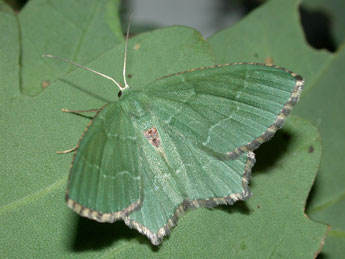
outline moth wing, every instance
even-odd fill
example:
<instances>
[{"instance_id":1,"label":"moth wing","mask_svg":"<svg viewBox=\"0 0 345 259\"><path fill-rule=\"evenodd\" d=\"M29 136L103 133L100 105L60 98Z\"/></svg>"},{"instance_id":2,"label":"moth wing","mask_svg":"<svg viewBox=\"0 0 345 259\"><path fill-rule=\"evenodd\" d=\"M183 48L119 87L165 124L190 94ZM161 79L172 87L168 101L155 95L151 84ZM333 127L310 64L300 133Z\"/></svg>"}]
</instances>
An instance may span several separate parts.
<instances>
[{"instance_id":1,"label":"moth wing","mask_svg":"<svg viewBox=\"0 0 345 259\"><path fill-rule=\"evenodd\" d=\"M140 206L141 200L140 189L141 191L141 183L139 172L142 166L138 159L140 150L140 144L137 140L137 135L136 130L130 120L121 110L121 106L116 102L115 103L104 106L100 112L96 115L83 135L80 141L71 166L66 197L68 205L78 213L83 216L102 222L112 222L122 218L126 215Z\"/></svg>"}]
</instances>

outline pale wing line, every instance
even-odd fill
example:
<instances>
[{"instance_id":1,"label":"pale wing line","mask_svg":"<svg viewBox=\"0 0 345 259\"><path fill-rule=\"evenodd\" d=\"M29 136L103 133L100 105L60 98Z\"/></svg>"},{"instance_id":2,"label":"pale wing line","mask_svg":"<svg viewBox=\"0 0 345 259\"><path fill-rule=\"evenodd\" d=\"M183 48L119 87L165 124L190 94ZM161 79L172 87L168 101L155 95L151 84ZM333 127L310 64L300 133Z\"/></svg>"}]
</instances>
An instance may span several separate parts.
<instances>
[{"instance_id":1,"label":"pale wing line","mask_svg":"<svg viewBox=\"0 0 345 259\"><path fill-rule=\"evenodd\" d=\"M120 140L124 140L136 142L137 141L137 137L133 136L122 136L118 134L111 134L110 131L109 133L105 127L104 128L104 132L106 133L107 137L114 138L114 137L119 139ZM111 177L103 174L104 177L109 177L115 179L119 176L113 176ZM105 121L105 118L101 115L98 117L104 121ZM127 125L126 122L124 122L120 120L118 123L122 123ZM128 157L124 157L123 159L128 160ZM135 179L137 178L131 175L133 179ZM128 133L128 130L127 129L124 131ZM130 152L125 152L125 156L128 153ZM94 166L98 167L99 168L95 163ZM114 148L115 150L115 147Z\"/></svg>"},{"instance_id":2,"label":"pale wing line","mask_svg":"<svg viewBox=\"0 0 345 259\"><path fill-rule=\"evenodd\" d=\"M167 99L171 102L180 103L182 104L181 108L177 110L177 112L170 116L168 120L166 120L166 123L170 123L171 119L175 118L177 121L178 116L182 111L188 107L200 116L204 118L208 121L211 122L212 125L216 122L212 121L203 115L196 111L188 104L186 102L172 99L164 98L159 98L162 99ZM179 122L185 126L190 129L194 132L196 131L188 125L183 122L184 121L178 120ZM174 107L173 106L167 103L164 103L170 107ZM190 100L191 98L187 99ZM231 134L230 132L227 133ZM195 97L194 95L193 97Z\"/></svg>"},{"instance_id":3,"label":"pale wing line","mask_svg":"<svg viewBox=\"0 0 345 259\"><path fill-rule=\"evenodd\" d=\"M186 127L193 131L194 132L196 131L187 124L180 120L177 120ZM197 111L196 113L202 117L203 117L210 122L212 123L210 124L214 124L214 122L210 120L206 117L201 114L200 115ZM176 117L175 115L178 115L181 111L182 113L182 111L184 107L182 107L180 111L180 112L175 113L174 116L172 117ZM231 132L225 131L228 133L234 136ZM183 104L183 105L187 106L186 104L182 102ZM190 107L193 111L195 110ZM200 142L200 144L204 144L202 143ZM170 120L172 119L171 117ZM170 101L172 101L171 99ZM178 102L177 100L176 102Z\"/></svg>"},{"instance_id":4,"label":"pale wing line","mask_svg":"<svg viewBox=\"0 0 345 259\"><path fill-rule=\"evenodd\" d=\"M137 177L132 175L129 171L123 171L119 173L115 176L110 176L106 175L106 171L100 167L98 165L94 164L95 167L97 167L99 172L102 177L107 178L115 179L125 174L130 175L132 179L133 179L135 183L138 179ZM136 142L137 138L135 137L129 136L131 137L122 137L122 138L117 134L115 134L118 139L120 140L124 140L129 141ZM127 153L129 154L129 152L122 152L120 160L121 159L128 161L128 158ZM122 119L118 120L117 123L121 125L127 125L128 123L127 121ZM120 146L120 141L116 141L116 147L115 145L112 149L114 152L116 149L120 149L118 147L119 144ZM109 133L105 127L103 127L103 129L108 138L111 134ZM123 193L127 194L127 191L123 189ZM128 133L128 132L127 128L123 131ZM103 158L104 156L102 154L102 160L101 165L103 162ZM103 150L105 149L106 143ZM97 193L98 195L98 190Z\"/></svg>"},{"instance_id":5,"label":"pale wing line","mask_svg":"<svg viewBox=\"0 0 345 259\"><path fill-rule=\"evenodd\" d=\"M99 222L113 222L121 219L125 220L125 217L140 206L140 199L132 203L127 207L119 211L110 213L104 213L88 208L69 198L69 189L67 189L66 196L66 201L68 206L77 213L82 216L95 220ZM92 124L94 120L99 114L107 105L106 104L96 113L94 117L89 123L79 140L77 147L78 148L84 136ZM70 168L72 169L73 164L78 151L78 149L74 154L72 163ZM70 181L71 175L71 170L68 179L68 186ZM80 191L77 192L80 193Z\"/></svg>"},{"instance_id":6,"label":"pale wing line","mask_svg":"<svg viewBox=\"0 0 345 259\"><path fill-rule=\"evenodd\" d=\"M98 182L96 196L96 203L98 204L100 199L102 199L100 195L99 196L100 192L99 191L101 188L102 181L105 181L102 179L104 176L102 170L100 170L104 161L104 159L106 156L104 155L106 146L107 146L107 141L106 141L102 148L100 162L101 167L98 166L95 168L99 170L93 170L92 174L99 174L97 175L96 175L98 179L97 180ZM102 127L98 129L98 132L101 131L103 132L101 133L106 135L105 124L105 120L103 120L102 123ZM104 195L103 198L104 200ZM104 186L103 187L104 189Z\"/></svg>"},{"instance_id":7,"label":"pale wing line","mask_svg":"<svg viewBox=\"0 0 345 259\"><path fill-rule=\"evenodd\" d=\"M212 121L204 115L193 108L190 104L186 103L185 102L185 106L189 107L189 108L201 117L205 119L207 121L209 121L211 126L209 127L208 131L208 135L207 139L211 138L210 137L210 133L212 128L216 127L220 122L228 119L232 119L233 113L234 115L235 110L231 112L230 116L225 118L222 120L217 122L213 121ZM233 134L227 129L221 128L223 129L229 134L235 137L234 134ZM186 125L183 121L179 120L179 122L185 125ZM205 142L203 142L201 143L204 145ZM175 116L176 117L175 119L179 118ZM183 110L182 108L181 113ZM197 93L196 97L198 95ZM206 141L207 143L207 140Z\"/></svg>"},{"instance_id":8,"label":"pale wing line","mask_svg":"<svg viewBox=\"0 0 345 259\"><path fill-rule=\"evenodd\" d=\"M280 88L276 88L269 85L273 82L271 81L273 80L267 80L260 77L256 77L252 75L250 75L246 78L254 79L263 83L256 83L258 82L253 83L253 85L257 85L260 84L260 87L268 89L272 89L272 88L278 91L282 91L287 93L291 92L290 91ZM226 80L226 76L224 77L219 77L216 79L212 78L212 82L219 82L227 84L229 84L229 80ZM237 79L239 81L243 79L239 77L236 78L236 74L234 73L228 73ZM279 82L280 81L275 82L275 81L273 83L275 84L284 85ZM265 84L264 82L268 82L270 84ZM233 84L233 82L230 83ZM256 87L255 90L257 90Z\"/></svg>"},{"instance_id":9,"label":"pale wing line","mask_svg":"<svg viewBox=\"0 0 345 259\"><path fill-rule=\"evenodd\" d=\"M250 110L244 110L244 112L249 113L256 117L259 117L263 119L267 119L265 117L261 115L263 113L261 112L260 112L261 114L258 113L258 110L260 109L256 109L256 113L251 110L253 109L248 109ZM226 114L225 113L221 113L220 110L217 110L213 109L211 110L221 115L226 116ZM198 105L202 106L206 106L203 104L198 104ZM274 114L274 113L269 112L269 113ZM241 106L240 109L242 108Z\"/></svg>"},{"instance_id":10,"label":"pale wing line","mask_svg":"<svg viewBox=\"0 0 345 259\"><path fill-rule=\"evenodd\" d=\"M209 108L212 111L225 117L221 121L229 119L229 117L227 117L227 114L223 113L220 112L220 110L216 110L216 109ZM245 110L245 112L249 113L255 116L256 117L260 117L264 119L266 118L264 117L263 117L256 113L254 113L249 110ZM246 126L254 130L256 129L254 128L253 127L243 123L233 118L232 118L235 122L239 122L238 123ZM204 106L208 108L209 107L208 106L201 104L197 104L200 106ZM237 110L241 109L242 108L237 106ZM225 128L221 128L225 130L227 129ZM231 135L231 132L227 132L230 133ZM231 114L234 115L236 114ZM252 137L251 135L250 137Z\"/></svg>"},{"instance_id":11,"label":"pale wing line","mask_svg":"<svg viewBox=\"0 0 345 259\"><path fill-rule=\"evenodd\" d=\"M204 118L208 121L212 123L209 123L212 125L211 128L215 126L215 124L217 124L220 122L216 122L212 121L194 109L190 105L180 101L176 100L170 99L170 101L175 102L179 102L183 104L184 106L188 106L188 107L200 116ZM231 119L238 123L250 128L254 129L252 127L242 123L239 121L234 119L230 116L233 116L233 112L229 117L223 119L223 120L228 119L231 117ZM180 114L183 110L186 107L182 107L179 111L171 116L170 120L175 117L176 121L178 117L176 115ZM187 124L180 120L178 120L179 122L194 132L196 131ZM234 137L236 137L235 135L226 128L222 127L222 129L226 131L226 132ZM256 136L251 136L245 133L249 138L255 137ZM210 136L210 128L209 130L208 139ZM205 141L201 144L204 144L205 146ZM235 111L236 110L232 111L235 112Z\"/></svg>"},{"instance_id":12,"label":"pale wing line","mask_svg":"<svg viewBox=\"0 0 345 259\"><path fill-rule=\"evenodd\" d=\"M97 204L100 198L99 194L100 194L99 190L101 189L101 184L105 175L103 171L99 165L90 163L87 160L86 162L92 166L96 168L97 169L92 171L94 172L91 174L96 174L98 173L97 179L96 198L96 202ZM99 117L102 121L102 125L103 124L100 130L108 137L107 132L105 126L105 118L100 113ZM104 152L108 142L106 142L105 145L103 145L101 161L100 160L100 165L102 165L105 157L104 154Z\"/></svg>"},{"instance_id":13,"label":"pale wing line","mask_svg":"<svg viewBox=\"0 0 345 259\"><path fill-rule=\"evenodd\" d=\"M192 128L188 125L183 123L182 124L184 125L193 132L197 135L199 135L198 132L197 132Z\"/></svg>"},{"instance_id":14,"label":"pale wing line","mask_svg":"<svg viewBox=\"0 0 345 259\"><path fill-rule=\"evenodd\" d=\"M140 180L138 164L130 162L133 160L133 156L139 157L138 150L136 142L137 144L137 139L135 136L133 137L135 130L134 125L130 124L134 127L131 129L129 129L129 122L125 119L123 126L124 124L123 132L125 132L132 136L129 137L131 138L124 138L121 140L120 136L119 139L120 140L123 141L122 145L125 150L121 158L119 159L123 159L127 162L124 163L127 165L127 169L131 171L133 173L127 172L128 175L130 175L134 182L139 184L139 199L141 202L140 188L141 188L140 184ZM121 184L122 189L121 190L124 195L129 196L130 196L128 192L127 190L126 192L126 186L122 185ZM114 147L114 156L116 156L116 150ZM131 151L130 150L131 148L135 149ZM126 145L127 142L131 144Z\"/></svg>"},{"instance_id":15,"label":"pale wing line","mask_svg":"<svg viewBox=\"0 0 345 259\"><path fill-rule=\"evenodd\" d=\"M248 93L245 93L246 95L251 96L252 96L261 100L264 100L276 105L281 105L281 103L277 102L276 102L272 99L270 99L262 97ZM212 94L211 94L208 93L203 95L209 95L221 98L229 99L235 102L239 103L244 104L243 102L237 100L238 98L236 95L235 99L231 99L225 96ZM269 112L269 111L255 105L246 103L246 105L248 105L258 109L261 109L266 111ZM229 87L230 86L229 82L221 80L217 79L219 80L213 80L213 82L216 82L227 83ZM269 88L274 89L281 91L282 92L291 93L290 91L286 91L272 87ZM236 86L243 86L241 85L232 83L232 85ZM241 89L237 91L240 92L244 93L243 90ZM261 91L261 93L263 93L268 94L266 93ZM257 91L256 88L255 91ZM202 94L204 93L199 93ZM221 89L223 89L222 87Z\"/></svg>"},{"instance_id":16,"label":"pale wing line","mask_svg":"<svg viewBox=\"0 0 345 259\"><path fill-rule=\"evenodd\" d=\"M221 126L220 124L228 120L232 120L232 121L244 126L253 130L257 130L250 125L244 123L232 117L236 115L239 109L237 106L238 110L237 108L232 114L231 112L231 116L228 117L221 120L209 129L207 141L206 141L202 144L207 145L210 139L211 135L213 129L218 126L229 134L230 134L235 137L237 137L229 131L228 130L227 128ZM246 135L249 138L255 138L258 136L250 135L246 132L242 132L242 134ZM259 134L262 135L262 132Z\"/></svg>"},{"instance_id":17,"label":"pale wing line","mask_svg":"<svg viewBox=\"0 0 345 259\"><path fill-rule=\"evenodd\" d=\"M226 84L229 86L229 85L242 86L242 85L232 83L230 84L228 80L223 80L218 78L216 79L212 78L212 83L215 82ZM261 85L257 88L263 87L263 86L269 89L273 89L279 91L287 93L291 93L290 91L283 89L272 87L265 84L259 84ZM276 102L273 100L263 98L255 95L250 95L252 96L260 98L275 104L281 105L281 103L277 102ZM185 78L181 76L182 83L188 86L190 85L183 79ZM168 90L164 89L165 94L166 93L170 92L174 92L177 90L175 89ZM224 96L218 95L208 94L208 93L204 95L209 95L216 96L229 99L228 98ZM188 91L186 90L195 90L194 87L190 87L182 90ZM261 82L267 81L270 82L272 81L264 80L260 79ZM217 88L220 89L224 89L222 86L221 88ZM261 91L259 92L263 93L268 94L266 93ZM256 106L250 105L257 108L259 108ZM255 89L256 92L259 89ZM235 98L230 100L234 100L235 102ZM255 77L254 77L252 78L259 79ZM258 85L257 82L256 85Z\"/></svg>"},{"instance_id":18,"label":"pale wing line","mask_svg":"<svg viewBox=\"0 0 345 259\"><path fill-rule=\"evenodd\" d=\"M199 148L197 144L199 143L199 145L204 146L203 143L196 141L196 143L192 143L198 152L203 153L203 150ZM231 170L234 168L230 167L227 163L221 163L224 165L229 169ZM198 156L196 152L191 152L196 155L192 155L196 158L194 160L198 161L197 160L197 158ZM209 149L217 153L219 152L215 151L211 148ZM201 163L199 163L201 168L203 168L204 169L202 165L201 167ZM218 183L214 182L215 185L218 185L216 184ZM231 188L228 186L227 184L227 188ZM222 178L217 178L220 179ZM220 162L222 162L221 160ZM212 181L212 178L211 179Z\"/></svg>"},{"instance_id":19,"label":"pale wing line","mask_svg":"<svg viewBox=\"0 0 345 259\"><path fill-rule=\"evenodd\" d=\"M264 111L275 115L276 114L270 111L254 105L246 103L244 103L235 99L231 99L224 96L218 95L205 94L199 93L202 95L207 95L218 98L223 99L230 100L235 103L243 105L246 105L253 108L257 110L262 110ZM274 103L277 104L281 105L281 103ZM265 98L264 100L266 100Z\"/></svg>"},{"instance_id":20,"label":"pale wing line","mask_svg":"<svg viewBox=\"0 0 345 259\"><path fill-rule=\"evenodd\" d=\"M234 103L238 103L243 105L245 103L236 100L234 99L230 99L224 96L212 94L195 93L198 95L201 95L210 96L222 99L229 100L233 101ZM165 99L178 102L184 103L185 102L174 99L166 97L158 96L158 95L156 96L150 96L151 98L154 97L160 99ZM254 108L255 109L259 109L272 114L276 115L276 114L270 111L256 106L251 104L245 104L247 105ZM280 105L282 104L280 103L279 103Z\"/></svg>"},{"instance_id":21,"label":"pale wing line","mask_svg":"<svg viewBox=\"0 0 345 259\"><path fill-rule=\"evenodd\" d=\"M233 120L233 121L252 129L255 130L254 128L243 123L233 118L233 117L237 112L239 109L239 108L236 104L236 109L233 110L230 114L230 116L228 115L223 114L214 110L214 109L209 108L209 110L219 114L222 114L225 118L217 122L209 120L206 116L196 110L189 104L186 105L194 111L194 112L198 114L202 117L211 122L212 122L213 125L208 129L208 135L207 140L202 143L202 144L206 146L210 140L212 130L216 127L218 126L225 131L225 132L234 137L237 137L230 131L228 131L228 128L225 128L219 125L225 121L229 120ZM255 137L250 135L249 135L246 133L241 133L246 135L250 138ZM200 94L196 94L197 97Z\"/></svg>"},{"instance_id":22,"label":"pale wing line","mask_svg":"<svg viewBox=\"0 0 345 259\"><path fill-rule=\"evenodd\" d=\"M191 89L194 91L192 93L186 100L182 101L178 100L180 101L177 101L181 103L184 104L193 98L194 98L195 94L196 94L194 90L195 89ZM180 107L182 108L180 108L173 114L167 119L167 123L170 123L171 120L175 115L176 114L180 113L183 108L183 106ZM175 101L174 99L170 100L174 102ZM173 107L169 104L168 105L169 107ZM191 90L189 89L185 89L189 91ZM157 102L157 98L156 96L156 100ZM167 99L166 97L165 99Z\"/></svg>"},{"instance_id":23,"label":"pale wing line","mask_svg":"<svg viewBox=\"0 0 345 259\"><path fill-rule=\"evenodd\" d=\"M169 138L171 142L175 147L176 152L179 156L184 165L185 163L186 165L187 160L185 160L181 157L176 144L173 138L169 136ZM182 132L175 128L170 125L171 124L165 123L166 127L167 127L172 131L181 136L186 137ZM195 158L194 161L198 162L198 167L201 168L202 168L200 164L197 160L195 154L194 156L194 151L192 149L189 145L184 145L184 148L187 148L193 156ZM212 192L214 196L215 194L215 193L209 188ZM190 181L188 182L192 182L190 178L188 177ZM208 185L206 182L206 186ZM185 175L189 176L188 174ZM199 181L198 181L199 183L201 182ZM186 197L185 195L185 197L184 200Z\"/></svg>"},{"instance_id":24,"label":"pale wing line","mask_svg":"<svg viewBox=\"0 0 345 259\"><path fill-rule=\"evenodd\" d=\"M223 116L224 116L224 120L225 119L227 118L227 114L226 113L222 113L220 109L216 110L218 109L211 109L215 106L212 106L210 109L209 106L202 104L204 103L199 103L196 105L206 107L214 112ZM266 118L257 113L252 112L252 110L245 110L245 112L249 113L255 116L256 117L260 117L264 119ZM274 115L277 115L271 112L268 112ZM256 129L250 126L247 126L253 129ZM260 109L256 108L258 109L254 109L258 111ZM236 120L234 121L238 122L240 121ZM205 95L203 94L197 94L200 95ZM214 97L218 98L218 96L216 96ZM248 125L244 124L242 125L246 125L246 126ZM209 95L208 95L206 96L211 96ZM233 99L229 100L232 101L232 100ZM240 109L242 108L241 106ZM245 103L244 105L246 105ZM239 107L238 105L237 107ZM217 106L218 108L218 105Z\"/></svg>"}]
</instances>

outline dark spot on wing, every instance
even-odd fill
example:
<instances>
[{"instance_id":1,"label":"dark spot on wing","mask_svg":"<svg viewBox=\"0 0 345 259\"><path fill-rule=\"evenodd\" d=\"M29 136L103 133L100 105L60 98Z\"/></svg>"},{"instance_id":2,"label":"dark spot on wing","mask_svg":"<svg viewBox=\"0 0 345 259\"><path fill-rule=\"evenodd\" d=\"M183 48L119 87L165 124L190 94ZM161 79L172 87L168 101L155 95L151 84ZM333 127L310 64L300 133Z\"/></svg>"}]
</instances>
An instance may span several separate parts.
<instances>
[{"instance_id":1,"label":"dark spot on wing","mask_svg":"<svg viewBox=\"0 0 345 259\"><path fill-rule=\"evenodd\" d=\"M128 74L127 76L128 78L132 78L132 74Z\"/></svg>"},{"instance_id":2,"label":"dark spot on wing","mask_svg":"<svg viewBox=\"0 0 345 259\"><path fill-rule=\"evenodd\" d=\"M156 128L154 127L151 128L144 132L144 135L148 140L151 144L157 148L159 148L160 144L160 137Z\"/></svg>"},{"instance_id":3,"label":"dark spot on wing","mask_svg":"<svg viewBox=\"0 0 345 259\"><path fill-rule=\"evenodd\" d=\"M119 91L118 94L119 99L122 95L122 91Z\"/></svg>"}]
</instances>

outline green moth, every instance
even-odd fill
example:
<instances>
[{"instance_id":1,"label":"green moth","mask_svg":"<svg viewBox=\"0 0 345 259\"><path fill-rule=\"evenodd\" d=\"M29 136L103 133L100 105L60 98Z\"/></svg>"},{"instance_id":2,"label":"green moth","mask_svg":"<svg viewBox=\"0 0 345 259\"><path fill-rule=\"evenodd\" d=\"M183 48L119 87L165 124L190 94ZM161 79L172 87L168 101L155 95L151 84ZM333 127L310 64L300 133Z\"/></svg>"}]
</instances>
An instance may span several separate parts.
<instances>
[{"instance_id":1,"label":"green moth","mask_svg":"<svg viewBox=\"0 0 345 259\"><path fill-rule=\"evenodd\" d=\"M206 207L210 208L222 204L232 204L239 200L247 200L250 196L248 183L255 157L252 151L264 142L270 139L283 124L286 117L298 101L304 82L301 76L281 67L256 63L237 63L199 68L162 77L155 80L139 90L133 89L126 82L126 60L128 36L127 32L123 74L124 86L108 76L66 60L50 55L45 56L59 59L98 74L114 82L122 91L119 99L102 107L94 117L80 139L75 151L68 182L66 197L67 205L82 216L101 222L113 222L122 219L130 228L134 228L148 237L152 244L159 245L186 209L191 208Z\"/></svg>"}]
</instances>

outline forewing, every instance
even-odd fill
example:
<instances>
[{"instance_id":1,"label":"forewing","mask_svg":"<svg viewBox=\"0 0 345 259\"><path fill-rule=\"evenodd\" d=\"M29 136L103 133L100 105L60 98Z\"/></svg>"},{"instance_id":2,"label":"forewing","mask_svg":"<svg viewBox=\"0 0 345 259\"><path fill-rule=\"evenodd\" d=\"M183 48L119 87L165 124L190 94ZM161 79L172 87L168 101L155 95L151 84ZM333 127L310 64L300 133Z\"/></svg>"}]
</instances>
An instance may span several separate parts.
<instances>
[{"instance_id":1,"label":"forewing","mask_svg":"<svg viewBox=\"0 0 345 259\"><path fill-rule=\"evenodd\" d=\"M254 150L262 143L272 137L276 131L282 126L285 118L298 100L303 86L303 78L285 69L276 66L251 63L235 63L229 65L201 68L164 77L155 81L146 87L144 91L150 100L150 109L153 114L177 133L179 132L189 139L197 142L203 146L219 153L227 153L233 160L240 153Z\"/></svg>"},{"instance_id":2,"label":"forewing","mask_svg":"<svg viewBox=\"0 0 345 259\"><path fill-rule=\"evenodd\" d=\"M71 167L66 197L68 205L81 215L102 222L112 222L124 216L140 206L140 192L141 184L139 172L141 166L138 159L140 147L138 147L136 130L130 120L121 110L121 106L116 102L104 107L94 118L85 132L80 141Z\"/></svg>"}]
</instances>

